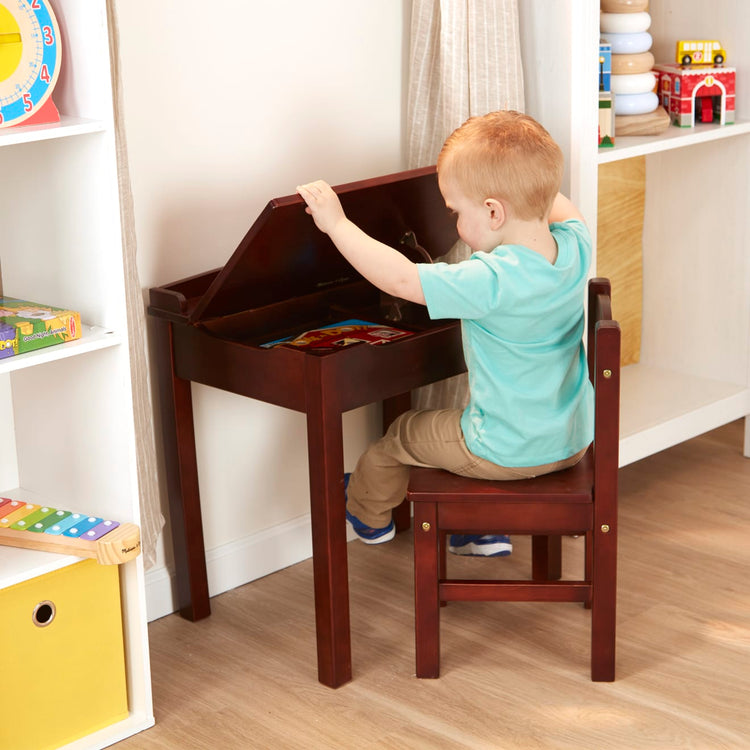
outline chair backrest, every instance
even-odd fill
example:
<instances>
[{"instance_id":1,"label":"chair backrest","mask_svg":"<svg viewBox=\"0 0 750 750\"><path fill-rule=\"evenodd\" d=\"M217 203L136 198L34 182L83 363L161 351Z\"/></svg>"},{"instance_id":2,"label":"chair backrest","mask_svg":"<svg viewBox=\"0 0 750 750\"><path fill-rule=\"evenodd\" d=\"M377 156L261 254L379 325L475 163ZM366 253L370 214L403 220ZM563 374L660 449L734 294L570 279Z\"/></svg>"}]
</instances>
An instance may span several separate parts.
<instances>
[{"instance_id":1,"label":"chair backrest","mask_svg":"<svg viewBox=\"0 0 750 750\"><path fill-rule=\"evenodd\" d=\"M620 326L612 318L610 281L605 278L594 278L589 281L588 296L588 336L587 340L589 375L595 391L594 482L600 494L616 497L619 456L620 355Z\"/></svg>"}]
</instances>

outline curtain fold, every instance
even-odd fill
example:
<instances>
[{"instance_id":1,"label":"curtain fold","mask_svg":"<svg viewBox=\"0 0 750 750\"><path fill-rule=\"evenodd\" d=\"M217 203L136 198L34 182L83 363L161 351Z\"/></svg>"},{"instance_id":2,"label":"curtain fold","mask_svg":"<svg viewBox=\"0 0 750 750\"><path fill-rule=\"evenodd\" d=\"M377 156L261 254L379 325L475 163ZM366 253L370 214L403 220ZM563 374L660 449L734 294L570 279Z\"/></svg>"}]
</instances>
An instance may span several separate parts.
<instances>
[{"instance_id":1,"label":"curtain fold","mask_svg":"<svg viewBox=\"0 0 750 750\"><path fill-rule=\"evenodd\" d=\"M517 0L413 0L412 10L407 113L407 159L409 169L434 164L444 141L452 131L470 117L501 109L524 110L524 101ZM468 382L465 374L416 390L413 395L414 408L460 408L468 404ZM441 260L454 262L467 258L471 251L460 241Z\"/></svg>"},{"instance_id":2,"label":"curtain fold","mask_svg":"<svg viewBox=\"0 0 750 750\"><path fill-rule=\"evenodd\" d=\"M140 495L142 553L146 570L154 564L156 555L156 543L165 522L160 509L160 498L156 458L156 446L153 425L153 409L149 384L146 344L146 313L136 262L137 248L135 230L133 199L129 171L127 149L123 118L123 98L120 72L119 33L115 0L107 0L115 130L121 219L123 238L123 254L132 392L136 440L137 475Z\"/></svg>"}]
</instances>

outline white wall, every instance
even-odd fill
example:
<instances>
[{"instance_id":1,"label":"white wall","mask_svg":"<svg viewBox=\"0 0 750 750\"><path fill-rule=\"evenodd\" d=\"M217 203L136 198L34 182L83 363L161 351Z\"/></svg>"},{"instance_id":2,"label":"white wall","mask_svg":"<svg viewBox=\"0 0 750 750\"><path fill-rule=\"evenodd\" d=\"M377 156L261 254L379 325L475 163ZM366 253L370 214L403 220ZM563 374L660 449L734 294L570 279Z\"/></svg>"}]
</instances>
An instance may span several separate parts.
<instances>
[{"instance_id":1,"label":"white wall","mask_svg":"<svg viewBox=\"0 0 750 750\"><path fill-rule=\"evenodd\" d=\"M269 198L292 193L296 184L321 177L335 184L405 169L403 124L409 0L330 0L269 2L265 0L121 0L118 4L126 124L135 207L140 277L144 289L222 266ZM193 387L201 494L212 595L309 556L308 496L305 424L303 415L201 386ZM379 410L373 406L348 414L345 420L346 464L348 470L379 428ZM168 540L160 549L158 566L149 573L149 614L152 619L172 610L168 575L171 556Z\"/></svg>"}]
</instances>

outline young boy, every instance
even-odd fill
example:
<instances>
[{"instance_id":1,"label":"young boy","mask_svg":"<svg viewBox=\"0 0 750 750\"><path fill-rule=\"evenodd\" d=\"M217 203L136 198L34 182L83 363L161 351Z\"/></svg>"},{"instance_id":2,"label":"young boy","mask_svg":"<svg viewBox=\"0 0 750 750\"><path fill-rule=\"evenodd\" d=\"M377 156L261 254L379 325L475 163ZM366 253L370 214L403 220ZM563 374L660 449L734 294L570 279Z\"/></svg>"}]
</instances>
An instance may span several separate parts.
<instances>
[{"instance_id":1,"label":"young boy","mask_svg":"<svg viewBox=\"0 0 750 750\"><path fill-rule=\"evenodd\" d=\"M404 498L411 466L439 467L463 476L500 480L527 478L569 467L581 459L593 437L593 398L582 341L584 323L583 300L591 254L591 238L579 212L559 191L563 167L562 152L544 128L528 116L509 110L469 119L446 140L437 162L439 187L447 207L456 215L458 235L474 251L470 259L454 264L415 264L396 250L373 239L348 220L332 187L320 180L297 188L318 228L328 234L340 252L369 281L387 293L427 306L431 318L460 318L471 400L465 410L408 411L395 420L385 435L362 455L347 486L347 516L359 538L371 545L388 541L396 534L390 511ZM449 546L453 553L491 556L511 553L510 538L500 535L453 535Z\"/></svg>"}]
</instances>

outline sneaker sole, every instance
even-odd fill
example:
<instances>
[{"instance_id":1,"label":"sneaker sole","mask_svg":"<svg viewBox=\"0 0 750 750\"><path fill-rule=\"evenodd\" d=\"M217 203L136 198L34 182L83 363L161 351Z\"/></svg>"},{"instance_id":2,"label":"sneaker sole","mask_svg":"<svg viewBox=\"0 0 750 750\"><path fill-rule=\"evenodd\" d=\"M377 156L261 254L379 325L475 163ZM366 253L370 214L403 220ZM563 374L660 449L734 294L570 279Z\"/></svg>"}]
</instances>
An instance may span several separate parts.
<instances>
[{"instance_id":1,"label":"sneaker sole","mask_svg":"<svg viewBox=\"0 0 750 750\"><path fill-rule=\"evenodd\" d=\"M479 545L474 543L470 543L459 547L449 546L449 551L453 554L461 556L477 556L486 557L509 556L512 552L512 544L501 542Z\"/></svg>"},{"instance_id":2,"label":"sneaker sole","mask_svg":"<svg viewBox=\"0 0 750 750\"><path fill-rule=\"evenodd\" d=\"M366 544L371 545L375 545L383 543L390 541L395 537L396 531L394 525L389 531L382 535L375 538L368 538L361 536L355 531L358 539Z\"/></svg>"}]
</instances>

